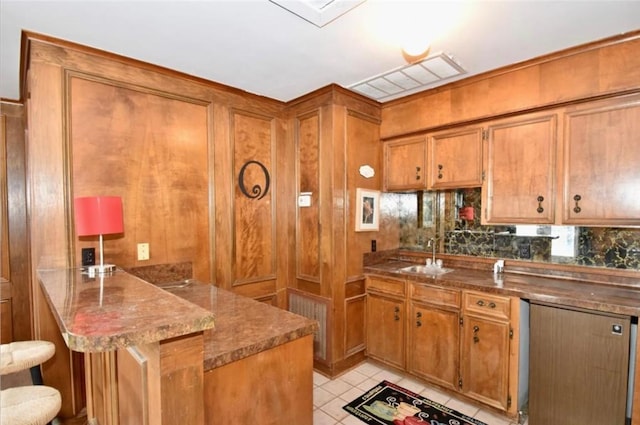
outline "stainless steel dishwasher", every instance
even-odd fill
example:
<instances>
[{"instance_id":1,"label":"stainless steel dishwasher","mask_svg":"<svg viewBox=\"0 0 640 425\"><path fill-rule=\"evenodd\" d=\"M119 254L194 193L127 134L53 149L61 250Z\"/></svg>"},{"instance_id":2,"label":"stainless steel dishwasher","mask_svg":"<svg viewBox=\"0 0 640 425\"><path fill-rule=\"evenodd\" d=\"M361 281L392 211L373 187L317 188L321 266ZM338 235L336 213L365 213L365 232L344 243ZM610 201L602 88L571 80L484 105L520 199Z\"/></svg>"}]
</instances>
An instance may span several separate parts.
<instances>
[{"instance_id":1,"label":"stainless steel dishwasher","mask_svg":"<svg viewBox=\"0 0 640 425\"><path fill-rule=\"evenodd\" d=\"M530 356L529 397L529 425L561 424L566 425L624 425L626 416L631 325L631 317L546 304L532 303L530 309Z\"/></svg>"}]
</instances>

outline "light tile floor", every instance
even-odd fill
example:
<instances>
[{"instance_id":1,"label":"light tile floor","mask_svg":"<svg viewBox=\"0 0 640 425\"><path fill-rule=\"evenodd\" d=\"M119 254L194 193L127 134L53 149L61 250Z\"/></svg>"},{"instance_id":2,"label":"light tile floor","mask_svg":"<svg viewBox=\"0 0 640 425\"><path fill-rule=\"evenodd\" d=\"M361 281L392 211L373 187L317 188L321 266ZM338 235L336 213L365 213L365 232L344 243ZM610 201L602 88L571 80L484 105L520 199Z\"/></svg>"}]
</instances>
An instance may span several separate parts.
<instances>
[{"instance_id":1,"label":"light tile floor","mask_svg":"<svg viewBox=\"0 0 640 425\"><path fill-rule=\"evenodd\" d=\"M395 383L411 391L484 422L489 425L517 425L517 422L467 403L431 386L417 379L402 375L379 364L367 361L338 377L332 380L319 373L314 371L314 425L364 425L360 420L346 412L342 407L376 385L383 380Z\"/></svg>"}]
</instances>

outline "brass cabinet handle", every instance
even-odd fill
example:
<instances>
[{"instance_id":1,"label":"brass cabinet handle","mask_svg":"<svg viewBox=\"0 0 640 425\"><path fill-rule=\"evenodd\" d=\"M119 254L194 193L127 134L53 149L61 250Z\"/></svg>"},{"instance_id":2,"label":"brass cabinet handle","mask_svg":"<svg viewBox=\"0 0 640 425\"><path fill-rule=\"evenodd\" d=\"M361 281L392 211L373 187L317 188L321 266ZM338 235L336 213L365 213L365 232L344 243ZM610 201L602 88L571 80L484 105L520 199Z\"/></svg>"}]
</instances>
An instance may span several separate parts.
<instances>
[{"instance_id":1,"label":"brass cabinet handle","mask_svg":"<svg viewBox=\"0 0 640 425\"><path fill-rule=\"evenodd\" d=\"M397 314L395 314L394 319L395 321L399 321L400 319L399 315Z\"/></svg>"},{"instance_id":2,"label":"brass cabinet handle","mask_svg":"<svg viewBox=\"0 0 640 425\"><path fill-rule=\"evenodd\" d=\"M421 318L422 317L422 313L421 312L417 312L416 315L417 318Z\"/></svg>"},{"instance_id":3,"label":"brass cabinet handle","mask_svg":"<svg viewBox=\"0 0 640 425\"><path fill-rule=\"evenodd\" d=\"M417 327L421 327L422 325L421 321L417 320L419 321L416 321L416 325Z\"/></svg>"},{"instance_id":4,"label":"brass cabinet handle","mask_svg":"<svg viewBox=\"0 0 640 425\"><path fill-rule=\"evenodd\" d=\"M541 204L544 200L544 198L543 196L539 196L537 197L538 207L536 211L539 213L543 213L544 211L544 209Z\"/></svg>"},{"instance_id":5,"label":"brass cabinet handle","mask_svg":"<svg viewBox=\"0 0 640 425\"><path fill-rule=\"evenodd\" d=\"M579 205L579 201L581 200L581 196L578 194L576 194L573 198L573 199L575 202L575 206L573 209L573 210L576 214L581 212L581 209Z\"/></svg>"},{"instance_id":6,"label":"brass cabinet handle","mask_svg":"<svg viewBox=\"0 0 640 425\"><path fill-rule=\"evenodd\" d=\"M420 180L421 178L420 174L421 168L422 167L417 166L416 169L416 180Z\"/></svg>"},{"instance_id":7,"label":"brass cabinet handle","mask_svg":"<svg viewBox=\"0 0 640 425\"><path fill-rule=\"evenodd\" d=\"M398 313L400 311L400 307L399 306L395 306L394 311L396 313Z\"/></svg>"},{"instance_id":8,"label":"brass cabinet handle","mask_svg":"<svg viewBox=\"0 0 640 425\"><path fill-rule=\"evenodd\" d=\"M479 331L479 327L477 325L473 327L473 330L474 334L478 332Z\"/></svg>"},{"instance_id":9,"label":"brass cabinet handle","mask_svg":"<svg viewBox=\"0 0 640 425\"><path fill-rule=\"evenodd\" d=\"M478 300L476 304L481 307L485 305L485 302L482 300Z\"/></svg>"},{"instance_id":10,"label":"brass cabinet handle","mask_svg":"<svg viewBox=\"0 0 640 425\"><path fill-rule=\"evenodd\" d=\"M442 169L443 171L443 166L442 164L438 164L438 168L439 172L438 175L438 179L442 179L443 178Z\"/></svg>"},{"instance_id":11,"label":"brass cabinet handle","mask_svg":"<svg viewBox=\"0 0 640 425\"><path fill-rule=\"evenodd\" d=\"M478 344L477 343L479 342L479 338L476 336L475 335L473 339L474 343Z\"/></svg>"},{"instance_id":12,"label":"brass cabinet handle","mask_svg":"<svg viewBox=\"0 0 640 425\"><path fill-rule=\"evenodd\" d=\"M493 309L496 308L496 304L494 302L490 302L489 305L489 307Z\"/></svg>"}]
</instances>

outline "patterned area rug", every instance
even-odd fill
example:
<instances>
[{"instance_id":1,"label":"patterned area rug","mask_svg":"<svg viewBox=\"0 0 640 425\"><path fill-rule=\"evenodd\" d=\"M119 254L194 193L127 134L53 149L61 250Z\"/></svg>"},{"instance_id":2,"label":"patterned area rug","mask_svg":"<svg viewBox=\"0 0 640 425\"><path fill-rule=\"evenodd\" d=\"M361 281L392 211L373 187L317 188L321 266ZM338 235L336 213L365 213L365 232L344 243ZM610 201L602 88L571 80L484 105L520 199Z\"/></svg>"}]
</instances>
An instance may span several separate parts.
<instances>
[{"instance_id":1,"label":"patterned area rug","mask_svg":"<svg viewBox=\"0 0 640 425\"><path fill-rule=\"evenodd\" d=\"M388 381L383 381L358 398L344 406L345 410L365 423L385 425L488 425L483 422L479 421L447 407L423 397Z\"/></svg>"}]
</instances>

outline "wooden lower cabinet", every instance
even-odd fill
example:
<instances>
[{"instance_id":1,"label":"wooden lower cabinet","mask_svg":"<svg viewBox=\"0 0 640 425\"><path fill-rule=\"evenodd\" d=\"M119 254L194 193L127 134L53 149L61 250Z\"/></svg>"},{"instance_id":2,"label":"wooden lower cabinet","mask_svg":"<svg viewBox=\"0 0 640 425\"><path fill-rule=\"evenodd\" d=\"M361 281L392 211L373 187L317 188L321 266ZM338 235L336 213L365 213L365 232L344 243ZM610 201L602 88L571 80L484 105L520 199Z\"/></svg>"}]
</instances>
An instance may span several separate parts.
<instances>
[{"instance_id":1,"label":"wooden lower cabinet","mask_svg":"<svg viewBox=\"0 0 640 425\"><path fill-rule=\"evenodd\" d=\"M460 317L459 311L449 310L414 302L410 303L407 358L407 369L410 373L453 390L457 389L458 384Z\"/></svg>"},{"instance_id":2,"label":"wooden lower cabinet","mask_svg":"<svg viewBox=\"0 0 640 425\"><path fill-rule=\"evenodd\" d=\"M517 416L518 405L519 341L519 299L493 294L434 286L412 281L406 281L406 294L404 298L399 294L379 293L380 289L393 289L394 280L385 281L376 276L367 289L367 355L446 389L454 391L504 412L511 417ZM406 366L401 360L406 357Z\"/></svg>"},{"instance_id":3,"label":"wooden lower cabinet","mask_svg":"<svg viewBox=\"0 0 640 425\"><path fill-rule=\"evenodd\" d=\"M503 323L481 317L465 315L461 343L460 384L460 390L463 394L489 405L506 411L510 405L510 398L508 393L509 371L509 323Z\"/></svg>"},{"instance_id":4,"label":"wooden lower cabinet","mask_svg":"<svg viewBox=\"0 0 640 425\"><path fill-rule=\"evenodd\" d=\"M397 298L373 293L369 293L367 299L366 312L366 325L367 355L395 367L404 368L405 364L404 360L405 348L405 301Z\"/></svg>"},{"instance_id":5,"label":"wooden lower cabinet","mask_svg":"<svg viewBox=\"0 0 640 425\"><path fill-rule=\"evenodd\" d=\"M517 346L511 351L513 336L518 329L517 322L513 323L510 319L520 320L516 310L518 303L509 297L473 291L463 291L462 306L463 323L461 340L460 391L467 396L504 411L515 411L516 402L511 402L517 398L517 386L518 372L517 364L519 359Z\"/></svg>"}]
</instances>

